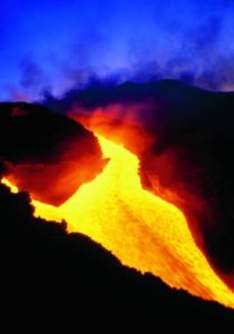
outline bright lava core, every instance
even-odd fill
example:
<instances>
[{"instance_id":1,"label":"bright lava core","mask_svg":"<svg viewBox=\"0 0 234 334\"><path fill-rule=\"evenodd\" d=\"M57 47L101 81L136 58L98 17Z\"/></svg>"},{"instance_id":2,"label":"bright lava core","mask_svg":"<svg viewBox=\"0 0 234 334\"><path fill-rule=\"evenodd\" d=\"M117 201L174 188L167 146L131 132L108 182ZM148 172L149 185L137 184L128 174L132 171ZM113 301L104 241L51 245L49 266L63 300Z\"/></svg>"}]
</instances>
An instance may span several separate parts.
<instances>
[{"instance_id":1,"label":"bright lava core","mask_svg":"<svg viewBox=\"0 0 234 334\"><path fill-rule=\"evenodd\" d=\"M40 216L46 219L60 221L64 218L68 224L68 231L82 233L87 235L111 252L125 265L135 268L142 273L149 272L159 277L170 286L174 288L187 290L191 294L209 300L216 301L226 306L234 308L234 294L222 281L211 268L206 259L193 240L184 215L179 209L147 191L142 188L138 173L139 159L123 147L112 142L97 134L104 156L110 160L102 173L89 183L83 185L73 196L58 208L33 200L36 211L34 216ZM7 180L3 181L14 189Z\"/></svg>"}]
</instances>

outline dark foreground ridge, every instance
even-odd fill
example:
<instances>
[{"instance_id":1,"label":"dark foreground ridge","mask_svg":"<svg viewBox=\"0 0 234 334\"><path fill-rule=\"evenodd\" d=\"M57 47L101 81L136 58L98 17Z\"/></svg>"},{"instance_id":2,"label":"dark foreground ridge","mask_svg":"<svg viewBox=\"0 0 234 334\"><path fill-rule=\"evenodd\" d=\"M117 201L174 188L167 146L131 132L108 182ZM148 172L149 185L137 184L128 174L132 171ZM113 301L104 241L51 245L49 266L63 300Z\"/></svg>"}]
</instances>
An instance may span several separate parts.
<instances>
[{"instance_id":1,"label":"dark foreground ridge","mask_svg":"<svg viewBox=\"0 0 234 334\"><path fill-rule=\"evenodd\" d=\"M143 275L135 270L124 267L114 256L84 235L66 233L66 223L59 224L52 222L47 222L43 219L33 217L33 208L27 193L11 194L9 188L4 185L0 185L1 239L2 258L1 267L1 289L2 319L6 319L8 332L16 325L17 331L28 331L32 333L39 331L47 332L51 330L55 332L65 326L64 333L82 332L87 334L92 328L92 332L113 333L117 330L123 333L127 332L132 333L140 331L146 333L155 333L168 330L178 331L186 333L190 332L191 328L198 331L219 326L226 333L234 329L234 311L227 309L216 303L203 301L189 295L185 292L171 289L159 279L154 277L150 274Z\"/></svg>"}]
</instances>

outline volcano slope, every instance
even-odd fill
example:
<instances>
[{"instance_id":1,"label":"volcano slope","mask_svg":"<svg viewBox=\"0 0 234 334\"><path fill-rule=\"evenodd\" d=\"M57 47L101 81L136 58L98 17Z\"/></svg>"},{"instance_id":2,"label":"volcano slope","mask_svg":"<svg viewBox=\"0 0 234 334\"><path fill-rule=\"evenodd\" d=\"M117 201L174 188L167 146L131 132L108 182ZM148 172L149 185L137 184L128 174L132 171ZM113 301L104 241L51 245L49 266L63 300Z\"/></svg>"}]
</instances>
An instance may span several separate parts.
<instances>
[{"instance_id":1,"label":"volcano slope","mask_svg":"<svg viewBox=\"0 0 234 334\"><path fill-rule=\"evenodd\" d=\"M155 174L155 170L154 168L153 173L150 173L149 165L150 167L151 165L147 163L145 163L145 167L143 169L141 166L141 173L143 184L147 185L148 189L149 188L156 193L157 193L158 189L159 188L155 187L155 175L160 175L160 179L161 177L161 173ZM152 150L154 147L151 142L150 146L143 147L143 149L140 153L141 163L143 167L144 161L148 162L147 161L147 160L149 153L153 152L154 153L150 156L154 158L156 158L153 156L157 156L157 151ZM167 187L163 184L161 178L160 181L163 185L162 189L160 189L160 195L164 193L165 191L165 197L166 199L170 199L171 192L168 191L168 189L172 191L173 194L174 192L174 188L172 187L170 188L169 186ZM165 130L160 133L159 129L158 131L156 132L160 134L159 138L161 138L161 142L164 143L162 142L166 141L167 136L165 134L163 138L163 136L162 133L166 134ZM14 113L13 117L22 117L22 111L15 110ZM98 159L98 167L100 168L99 162L101 164L101 168L105 163L99 154ZM5 171L9 165L5 164L3 164L3 170ZM180 198L183 198L183 194L179 188L179 192ZM209 321L213 321L213 316L212 314L210 318L210 316L207 318L212 319ZM159 144L160 142L157 138L157 146L160 147ZM152 133L153 135L155 130L152 126ZM201 196L197 196L198 199L202 198L203 201L203 197ZM31 254L32 252L33 251L29 248L26 248L28 249ZM150 113L152 112L152 108L148 109ZM28 291L26 287L24 289L25 293ZM176 204L180 205L180 201L177 201ZM12 253L6 251L6 255L7 253L8 255ZM150 122L151 126L155 123L151 122ZM19 250L22 246L22 242L21 245L19 246ZM144 174L146 170L146 174L144 176ZM201 231L203 231L202 229L202 225L201 227ZM23 272L25 269L26 268L23 268ZM161 147L163 147L163 146L161 143ZM184 196L185 200L186 198L186 196ZM195 210L192 210L192 214L193 212ZM214 311L211 311L211 315L212 313ZM143 181L146 180L147 180L147 182ZM18 232L15 234L18 235ZM50 262L53 263L53 260ZM8 168L8 172L9 174L9 170ZM97 169L98 171L101 169ZM27 246L27 242L28 242L27 240L26 244ZM208 304L206 305L210 305L212 304ZM169 134L171 131L170 129ZM169 184L173 184L173 181L172 183ZM21 218L17 219L20 220ZM18 237L17 235L16 240ZM22 251L25 252L26 254L26 251ZM70 275L67 276L71 277ZM157 123L156 121L155 125ZM128 145L128 143L125 144ZM12 175L14 174L12 173L11 173ZM189 202L186 203L189 204ZM9 249L7 248L6 248L7 250ZM47 274L44 275L47 276ZM14 275L11 276L14 277ZM103 289L100 290L103 291ZM23 115L24 117L24 112ZM130 129L131 131L131 126ZM173 196L172 199L174 198ZM96 291L94 294L95 295ZM231 320L231 315L230 318ZM185 205L184 207L186 207ZM9 225L8 223L7 225ZM40 258L40 256L38 257ZM40 261L42 260L38 260ZM169 291L171 291L170 289ZM51 134L51 131L50 132ZM64 142L64 139L63 140ZM98 148L97 149L98 151ZM25 174L24 175L25 177ZM157 183L156 184L157 186ZM15 218L16 220L16 217ZM53 251L52 252L53 254ZM27 263L28 265L28 262ZM14 268L14 265L13 266ZM53 272L53 269L52 270ZM56 269L55 270L56 272ZM93 284L93 281L92 282ZM22 299L22 296L21 297ZM107 303L108 305L108 302Z\"/></svg>"},{"instance_id":2,"label":"volcano slope","mask_svg":"<svg viewBox=\"0 0 234 334\"><path fill-rule=\"evenodd\" d=\"M84 91L70 91L63 99L59 100L49 98L43 102L58 112L63 113L69 111L70 116L83 124L88 128L97 130L117 142L121 143L140 158L140 174L143 187L169 202L173 203L185 213L190 229L199 248L205 253L211 264L230 287L234 288L234 222L233 218L234 196L234 166L232 156L232 152L234 144L234 93L216 93L207 91L172 80L165 80L144 84L136 84L128 82L114 88L107 85L97 84Z\"/></svg>"}]
</instances>

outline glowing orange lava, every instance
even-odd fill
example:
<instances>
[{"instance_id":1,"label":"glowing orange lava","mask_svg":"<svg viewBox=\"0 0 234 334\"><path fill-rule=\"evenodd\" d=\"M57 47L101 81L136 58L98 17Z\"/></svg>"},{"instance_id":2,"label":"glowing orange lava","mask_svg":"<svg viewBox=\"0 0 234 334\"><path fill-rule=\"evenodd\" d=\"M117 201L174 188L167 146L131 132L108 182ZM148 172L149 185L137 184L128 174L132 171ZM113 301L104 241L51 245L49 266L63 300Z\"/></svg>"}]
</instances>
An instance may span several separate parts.
<instances>
[{"instance_id":1,"label":"glowing orange lava","mask_svg":"<svg viewBox=\"0 0 234 334\"><path fill-rule=\"evenodd\" d=\"M183 214L179 209L148 192L142 189L138 172L139 159L123 147L113 143L103 137L97 136L105 156L110 159L103 173L98 176L94 181L84 185L67 201L58 208L35 201L33 203L36 209L35 215L59 221L63 218L67 221L69 232L80 232L87 235L110 251L120 259L123 264L143 272L150 272L159 277L170 286L179 289L185 289L192 294L208 300L213 300L230 307L234 308L234 293L222 282L209 265L205 257L197 247L192 237ZM3 182L10 184L7 180Z\"/></svg>"}]
</instances>

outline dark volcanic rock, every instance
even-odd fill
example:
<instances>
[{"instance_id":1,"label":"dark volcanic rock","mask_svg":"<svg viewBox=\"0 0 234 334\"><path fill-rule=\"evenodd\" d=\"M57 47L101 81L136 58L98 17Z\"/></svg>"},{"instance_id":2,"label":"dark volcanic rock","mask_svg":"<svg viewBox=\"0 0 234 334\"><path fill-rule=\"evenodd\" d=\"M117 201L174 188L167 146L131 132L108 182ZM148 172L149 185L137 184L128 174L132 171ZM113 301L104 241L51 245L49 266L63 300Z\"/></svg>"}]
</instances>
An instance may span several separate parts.
<instances>
[{"instance_id":1,"label":"dark volcanic rock","mask_svg":"<svg viewBox=\"0 0 234 334\"><path fill-rule=\"evenodd\" d=\"M0 143L1 171L21 189L27 189L35 199L55 205L59 205L73 194L83 183L91 180L101 171L105 163L102 159L102 154L97 140L93 134L81 125L66 117L51 112L46 108L36 104L16 103L0 103Z\"/></svg>"},{"instance_id":2,"label":"dark volcanic rock","mask_svg":"<svg viewBox=\"0 0 234 334\"><path fill-rule=\"evenodd\" d=\"M141 157L141 168L140 172L143 186L171 201L183 210L187 217L190 228L196 241L208 255L213 265L226 273L232 274L234 270L234 217L233 213L234 203L234 161L232 155L234 144L234 93L211 93L176 82L166 81L158 84L158 88L155 92L155 97L148 111L148 117L145 126L155 139L154 143L149 147L147 147ZM174 193L175 197L170 197L170 193Z\"/></svg>"}]
</instances>

